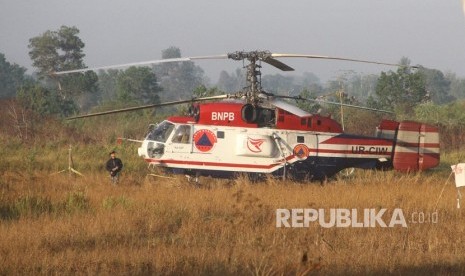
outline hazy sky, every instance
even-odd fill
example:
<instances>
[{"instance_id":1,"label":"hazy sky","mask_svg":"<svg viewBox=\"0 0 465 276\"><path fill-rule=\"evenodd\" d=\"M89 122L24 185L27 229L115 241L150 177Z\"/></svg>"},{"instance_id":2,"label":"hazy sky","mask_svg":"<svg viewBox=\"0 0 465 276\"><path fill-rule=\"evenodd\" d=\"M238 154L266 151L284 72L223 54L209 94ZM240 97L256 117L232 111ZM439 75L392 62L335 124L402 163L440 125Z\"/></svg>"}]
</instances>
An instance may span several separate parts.
<instances>
[{"instance_id":1,"label":"hazy sky","mask_svg":"<svg viewBox=\"0 0 465 276\"><path fill-rule=\"evenodd\" d=\"M61 25L76 26L80 31L80 36L85 44L85 63L90 67L157 59L161 58L161 51L172 45L180 48L184 56L215 55L241 50L267 49L273 52L327 55L392 62L397 62L404 56L410 58L413 64L420 64L427 67L456 73L459 77L465 77L465 19L461 0L306 0L285 1L263 0L237 0L233 1L213 0L180 1L140 0L135 1L109 0L0 0L0 53L4 53L8 61L24 66L31 69L27 46L31 37L37 36L48 30L57 30ZM297 70L297 74L304 72L313 72L324 79L338 74L343 70L354 70L361 73L378 73L383 70L391 69L380 66L326 61L282 59ZM216 83L219 70L225 69L230 72L242 64L232 61L218 60L197 62ZM274 74L278 71L266 67L263 72Z\"/></svg>"}]
</instances>

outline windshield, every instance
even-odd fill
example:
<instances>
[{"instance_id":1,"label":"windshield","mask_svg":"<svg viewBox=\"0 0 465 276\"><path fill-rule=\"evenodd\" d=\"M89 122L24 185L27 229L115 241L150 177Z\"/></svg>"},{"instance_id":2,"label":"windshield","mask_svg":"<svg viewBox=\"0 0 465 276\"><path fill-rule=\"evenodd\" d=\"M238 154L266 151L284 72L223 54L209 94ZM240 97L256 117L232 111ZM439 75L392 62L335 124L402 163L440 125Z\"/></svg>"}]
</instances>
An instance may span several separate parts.
<instances>
[{"instance_id":1,"label":"windshield","mask_svg":"<svg viewBox=\"0 0 465 276\"><path fill-rule=\"evenodd\" d=\"M147 140L150 140L165 143L174 128L173 124L166 121L161 122L156 128L152 129L147 136Z\"/></svg>"}]
</instances>

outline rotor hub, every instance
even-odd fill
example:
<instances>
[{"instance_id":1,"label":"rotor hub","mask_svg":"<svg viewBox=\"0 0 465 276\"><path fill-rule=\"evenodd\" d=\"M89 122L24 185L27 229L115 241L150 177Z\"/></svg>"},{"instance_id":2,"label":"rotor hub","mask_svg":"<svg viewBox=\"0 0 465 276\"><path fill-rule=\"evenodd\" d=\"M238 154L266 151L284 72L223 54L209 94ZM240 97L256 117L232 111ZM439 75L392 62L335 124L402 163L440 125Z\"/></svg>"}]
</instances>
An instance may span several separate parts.
<instances>
[{"instance_id":1,"label":"rotor hub","mask_svg":"<svg viewBox=\"0 0 465 276\"><path fill-rule=\"evenodd\" d=\"M233 53L228 53L228 58L235 60L248 60L249 64L244 67L247 70L246 79L247 84L245 93L247 103L252 103L250 104L256 105L260 103L262 99L258 95L263 92L261 84L261 61L265 61L272 58L271 52L267 51L256 51L237 51Z\"/></svg>"}]
</instances>

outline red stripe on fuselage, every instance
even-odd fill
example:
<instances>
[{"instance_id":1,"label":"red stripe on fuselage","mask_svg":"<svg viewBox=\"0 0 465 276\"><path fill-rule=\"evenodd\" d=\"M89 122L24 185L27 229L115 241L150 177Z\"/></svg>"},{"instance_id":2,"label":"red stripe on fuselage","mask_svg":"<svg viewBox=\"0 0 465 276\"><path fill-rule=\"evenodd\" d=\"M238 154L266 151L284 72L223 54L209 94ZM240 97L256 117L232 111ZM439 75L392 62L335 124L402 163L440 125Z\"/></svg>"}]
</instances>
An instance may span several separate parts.
<instances>
[{"instance_id":1,"label":"red stripe on fuselage","mask_svg":"<svg viewBox=\"0 0 465 276\"><path fill-rule=\"evenodd\" d=\"M359 145L378 146L392 146L393 144L392 140L380 139L366 138L344 137L340 137L336 136L326 140L320 143L321 144L328 144L349 145Z\"/></svg>"},{"instance_id":2,"label":"red stripe on fuselage","mask_svg":"<svg viewBox=\"0 0 465 276\"><path fill-rule=\"evenodd\" d=\"M345 150L325 149L310 149L310 152L317 153L321 153L340 154L348 154L365 155L369 156L374 155L378 155L391 156L391 151L381 152L371 151L368 147L367 149L363 151L357 150L353 151L352 149L350 150ZM342 156L334 156L337 158L345 158Z\"/></svg>"},{"instance_id":3,"label":"red stripe on fuselage","mask_svg":"<svg viewBox=\"0 0 465 276\"><path fill-rule=\"evenodd\" d=\"M146 162L153 163L165 164L188 165L201 166L224 167L242 168L263 169L270 169L276 166L282 165L284 163L275 163L268 165L247 164L227 163L210 162L198 161L172 160L174 159L165 160L161 159L154 159L148 158L147 157ZM287 162L296 156L292 155L285 158Z\"/></svg>"}]
</instances>

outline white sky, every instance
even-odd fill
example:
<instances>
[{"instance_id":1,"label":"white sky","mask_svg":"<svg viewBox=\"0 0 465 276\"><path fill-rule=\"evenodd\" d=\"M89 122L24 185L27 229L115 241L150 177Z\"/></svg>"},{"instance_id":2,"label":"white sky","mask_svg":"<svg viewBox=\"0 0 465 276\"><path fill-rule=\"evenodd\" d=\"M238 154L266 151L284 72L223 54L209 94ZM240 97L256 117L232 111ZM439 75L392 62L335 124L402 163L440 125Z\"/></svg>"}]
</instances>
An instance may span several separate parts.
<instances>
[{"instance_id":1,"label":"white sky","mask_svg":"<svg viewBox=\"0 0 465 276\"><path fill-rule=\"evenodd\" d=\"M48 30L56 30L62 25L75 26L81 31L79 35L86 45L84 49L86 65L90 67L157 59L161 57L161 51L172 45L180 48L184 56L196 56L222 54L239 50L268 50L278 53L290 53L328 55L396 63L404 56L410 58L412 63L449 72L465 78L465 21L462 4L460 0L314 0L277 1L273 0L237 0L233 1L215 0L178 1L144 0L131 1L113 0L0 0L0 53L4 53L7 60L31 69L27 46L30 38L37 36ZM289 65L295 68L299 75L305 71L314 73L324 79L335 76L343 70L354 70L361 73L378 73L383 70L392 69L376 65L368 65L330 61L282 59ZM215 83L220 70L224 69L230 72L242 64L235 61L214 60L196 62L202 67ZM266 66L262 72L273 74L279 72Z\"/></svg>"}]
</instances>

